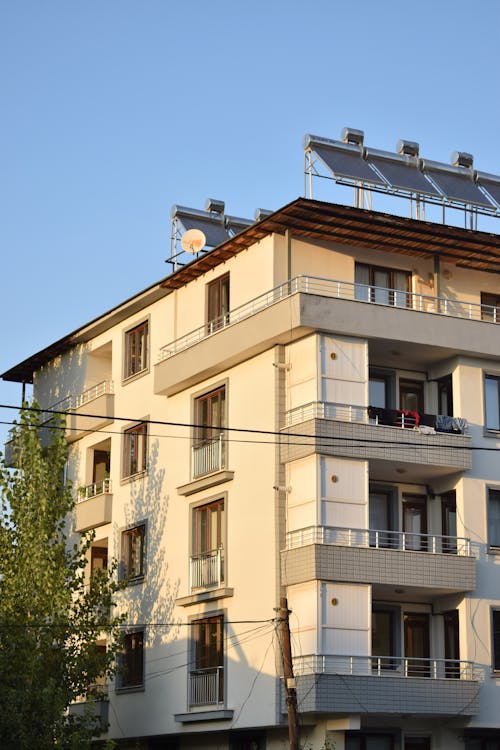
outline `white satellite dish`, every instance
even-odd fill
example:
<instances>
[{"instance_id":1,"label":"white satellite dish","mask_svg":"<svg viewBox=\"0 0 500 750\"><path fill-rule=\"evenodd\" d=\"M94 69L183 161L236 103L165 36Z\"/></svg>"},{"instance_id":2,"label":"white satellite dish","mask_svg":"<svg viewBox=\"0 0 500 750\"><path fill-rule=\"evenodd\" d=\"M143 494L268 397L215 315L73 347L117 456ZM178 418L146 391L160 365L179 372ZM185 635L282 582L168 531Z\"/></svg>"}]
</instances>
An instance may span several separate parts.
<instances>
[{"instance_id":1,"label":"white satellite dish","mask_svg":"<svg viewBox=\"0 0 500 750\"><path fill-rule=\"evenodd\" d=\"M181 238L181 246L184 251L193 254L200 252L204 247L206 243L206 237L202 230L194 228L185 232Z\"/></svg>"}]
</instances>

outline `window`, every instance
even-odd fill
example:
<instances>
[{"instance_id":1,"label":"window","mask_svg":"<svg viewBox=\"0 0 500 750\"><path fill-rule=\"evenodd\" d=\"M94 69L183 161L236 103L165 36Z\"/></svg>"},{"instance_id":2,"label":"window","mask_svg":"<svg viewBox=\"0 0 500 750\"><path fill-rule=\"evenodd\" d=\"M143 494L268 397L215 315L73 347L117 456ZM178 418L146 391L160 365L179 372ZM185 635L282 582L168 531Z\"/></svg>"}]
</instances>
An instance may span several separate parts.
<instances>
[{"instance_id":1,"label":"window","mask_svg":"<svg viewBox=\"0 0 500 750\"><path fill-rule=\"evenodd\" d=\"M229 323L229 274L225 274L207 285L207 322L208 332L210 333L223 327Z\"/></svg>"},{"instance_id":2,"label":"window","mask_svg":"<svg viewBox=\"0 0 500 750\"><path fill-rule=\"evenodd\" d=\"M452 376L449 375L437 381L438 391L438 412L440 415L453 416L453 401L452 380Z\"/></svg>"},{"instance_id":3,"label":"window","mask_svg":"<svg viewBox=\"0 0 500 750\"><path fill-rule=\"evenodd\" d=\"M402 510L403 516L403 530L405 533L405 548L409 550L423 551L427 551L427 498L424 496L404 494L403 499L403 506Z\"/></svg>"},{"instance_id":4,"label":"window","mask_svg":"<svg viewBox=\"0 0 500 750\"><path fill-rule=\"evenodd\" d=\"M144 635L143 631L138 631L125 634L123 641L123 648L120 660L119 683L119 688L126 688L141 687L144 682Z\"/></svg>"},{"instance_id":5,"label":"window","mask_svg":"<svg viewBox=\"0 0 500 750\"><path fill-rule=\"evenodd\" d=\"M191 560L191 588L198 588L220 586L224 580L224 554L223 545L225 516L224 511L224 500L220 499L193 509L193 554Z\"/></svg>"},{"instance_id":6,"label":"window","mask_svg":"<svg viewBox=\"0 0 500 750\"><path fill-rule=\"evenodd\" d=\"M144 577L145 569L145 541L146 529L145 524L142 524L127 530L122 533L122 550L123 576L128 577L132 580L136 580Z\"/></svg>"},{"instance_id":7,"label":"window","mask_svg":"<svg viewBox=\"0 0 500 750\"><path fill-rule=\"evenodd\" d=\"M500 671L500 609L493 609L492 612L492 666L495 671Z\"/></svg>"},{"instance_id":8,"label":"window","mask_svg":"<svg viewBox=\"0 0 500 750\"><path fill-rule=\"evenodd\" d=\"M266 736L264 732L255 730L250 732L235 732L230 734L230 741L229 750L265 750L266 746Z\"/></svg>"},{"instance_id":9,"label":"window","mask_svg":"<svg viewBox=\"0 0 500 750\"><path fill-rule=\"evenodd\" d=\"M481 319L485 321L496 322L500 322L500 296L496 294L481 293Z\"/></svg>"},{"instance_id":10,"label":"window","mask_svg":"<svg viewBox=\"0 0 500 750\"><path fill-rule=\"evenodd\" d=\"M443 613L444 633L445 658L446 662L445 667L445 677L459 679L460 677L460 667L459 628L459 615L458 610L452 610L447 612Z\"/></svg>"},{"instance_id":11,"label":"window","mask_svg":"<svg viewBox=\"0 0 500 750\"><path fill-rule=\"evenodd\" d=\"M148 363L148 322L146 321L125 333L125 358L124 377L129 378L147 369Z\"/></svg>"},{"instance_id":12,"label":"window","mask_svg":"<svg viewBox=\"0 0 500 750\"><path fill-rule=\"evenodd\" d=\"M394 736L391 734L372 732L374 733L356 732L346 732L345 739L345 750L394 750L395 745L394 740Z\"/></svg>"},{"instance_id":13,"label":"window","mask_svg":"<svg viewBox=\"0 0 500 750\"><path fill-rule=\"evenodd\" d=\"M400 380L399 383L400 405L400 409L420 413L424 412L424 386L423 381Z\"/></svg>"},{"instance_id":14,"label":"window","mask_svg":"<svg viewBox=\"0 0 500 750\"><path fill-rule=\"evenodd\" d=\"M224 699L224 681L223 628L223 615L218 615L193 622L193 668L190 674L189 693L189 702L190 706L218 704L222 703Z\"/></svg>"},{"instance_id":15,"label":"window","mask_svg":"<svg viewBox=\"0 0 500 750\"><path fill-rule=\"evenodd\" d=\"M359 300L401 307L409 307L411 302L410 293L410 282L411 276L409 272L357 263L355 267L355 298Z\"/></svg>"},{"instance_id":16,"label":"window","mask_svg":"<svg viewBox=\"0 0 500 750\"><path fill-rule=\"evenodd\" d=\"M442 512L442 532L443 536L442 547L442 552L456 554L457 552L457 523L456 500L456 495L455 490L445 493L441 496Z\"/></svg>"},{"instance_id":17,"label":"window","mask_svg":"<svg viewBox=\"0 0 500 750\"><path fill-rule=\"evenodd\" d=\"M123 473L124 478L128 477L146 470L147 462L147 424L143 422L130 428L124 432L124 450Z\"/></svg>"},{"instance_id":18,"label":"window","mask_svg":"<svg viewBox=\"0 0 500 750\"><path fill-rule=\"evenodd\" d=\"M496 548L500 548L500 490L490 489L488 491L488 543L490 547Z\"/></svg>"},{"instance_id":19,"label":"window","mask_svg":"<svg viewBox=\"0 0 500 750\"><path fill-rule=\"evenodd\" d=\"M225 386L196 399L195 404L195 418L196 424L193 451L193 477L220 470L225 466L225 444L223 440L223 428L226 423L225 408Z\"/></svg>"},{"instance_id":20,"label":"window","mask_svg":"<svg viewBox=\"0 0 500 750\"><path fill-rule=\"evenodd\" d=\"M484 389L485 395L485 425L488 430L500 431L500 377L492 375L485 375Z\"/></svg>"}]
</instances>

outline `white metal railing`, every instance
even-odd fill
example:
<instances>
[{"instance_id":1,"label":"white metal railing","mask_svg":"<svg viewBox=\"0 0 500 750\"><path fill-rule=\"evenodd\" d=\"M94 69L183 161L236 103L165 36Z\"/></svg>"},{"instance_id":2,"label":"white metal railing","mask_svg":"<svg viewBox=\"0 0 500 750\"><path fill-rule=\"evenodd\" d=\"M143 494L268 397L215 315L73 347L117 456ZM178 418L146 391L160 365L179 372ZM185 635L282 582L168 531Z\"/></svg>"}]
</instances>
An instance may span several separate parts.
<instances>
[{"instance_id":1,"label":"white metal railing","mask_svg":"<svg viewBox=\"0 0 500 750\"><path fill-rule=\"evenodd\" d=\"M190 590L199 588L220 587L223 580L223 549L219 548L208 552L190 557Z\"/></svg>"},{"instance_id":2,"label":"white metal railing","mask_svg":"<svg viewBox=\"0 0 500 750\"><path fill-rule=\"evenodd\" d=\"M71 394L48 407L49 411L41 411L41 422L49 421L53 416L52 411L61 412L68 412L76 409L90 402L103 395L114 393L112 381L103 381L77 394Z\"/></svg>"},{"instance_id":3,"label":"white metal railing","mask_svg":"<svg viewBox=\"0 0 500 750\"><path fill-rule=\"evenodd\" d=\"M111 493L111 478L106 478L100 481L78 488L76 501L81 502L99 495Z\"/></svg>"},{"instance_id":4,"label":"white metal railing","mask_svg":"<svg viewBox=\"0 0 500 750\"><path fill-rule=\"evenodd\" d=\"M192 479L200 476L217 471L224 468L224 447L223 434L221 433L217 438L198 444L192 445Z\"/></svg>"},{"instance_id":5,"label":"white metal railing","mask_svg":"<svg viewBox=\"0 0 500 750\"><path fill-rule=\"evenodd\" d=\"M299 275L281 284L227 313L221 321L206 323L161 348L159 354L159 361L166 359L227 327L239 322L297 292L359 302L365 304L373 304L463 319L482 321L488 323L497 323L498 313L495 307L478 303L468 302L386 288L370 286L358 283L304 275Z\"/></svg>"},{"instance_id":6,"label":"white metal railing","mask_svg":"<svg viewBox=\"0 0 500 750\"><path fill-rule=\"evenodd\" d=\"M447 435L460 434L466 434L467 424L466 419L431 415L425 415L428 420L431 416L437 425L433 428L419 423L423 418L420 413L393 409L378 409L374 407L332 402L311 402L289 409L286 414L286 428L314 418L378 425L386 427L408 429L431 433L443 431L442 423L447 421L453 424L454 432L446 432ZM379 414L383 414L383 419Z\"/></svg>"},{"instance_id":7,"label":"white metal railing","mask_svg":"<svg viewBox=\"0 0 500 750\"><path fill-rule=\"evenodd\" d=\"M461 556L472 556L470 539L445 535L423 534L409 532L388 530L375 530L322 526L311 526L288 532L286 536L286 549L292 549L312 544L318 544L360 547L366 547L404 551L417 551L435 554L445 553Z\"/></svg>"},{"instance_id":8,"label":"white metal railing","mask_svg":"<svg viewBox=\"0 0 500 750\"><path fill-rule=\"evenodd\" d=\"M347 675L408 678L415 677L433 679L449 679L476 680L480 679L480 670L477 664L469 661L449 659L430 659L398 656L362 656L340 655L323 655L319 654L302 656L293 658L294 671L296 676L313 674L336 674Z\"/></svg>"},{"instance_id":9,"label":"white metal railing","mask_svg":"<svg viewBox=\"0 0 500 750\"><path fill-rule=\"evenodd\" d=\"M190 707L219 704L223 703L223 690L224 668L221 666L202 669L198 669L191 672L189 676L188 702Z\"/></svg>"},{"instance_id":10,"label":"white metal railing","mask_svg":"<svg viewBox=\"0 0 500 750\"><path fill-rule=\"evenodd\" d=\"M369 423L368 414L366 406L354 405L330 402L309 402L309 403L293 408L286 413L286 426L291 426L313 418L321 418L360 423Z\"/></svg>"}]
</instances>

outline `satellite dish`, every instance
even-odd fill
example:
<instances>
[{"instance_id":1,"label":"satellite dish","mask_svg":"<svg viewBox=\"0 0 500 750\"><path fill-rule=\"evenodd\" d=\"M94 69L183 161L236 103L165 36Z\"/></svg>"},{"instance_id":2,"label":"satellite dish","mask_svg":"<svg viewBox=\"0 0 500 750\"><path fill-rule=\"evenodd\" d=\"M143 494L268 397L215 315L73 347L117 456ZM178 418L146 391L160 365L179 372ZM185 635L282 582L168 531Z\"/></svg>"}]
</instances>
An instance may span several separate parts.
<instances>
[{"instance_id":1,"label":"satellite dish","mask_svg":"<svg viewBox=\"0 0 500 750\"><path fill-rule=\"evenodd\" d=\"M181 238L181 246L184 251L193 254L200 252L204 247L206 243L206 236L201 230L194 228L185 232Z\"/></svg>"}]
</instances>

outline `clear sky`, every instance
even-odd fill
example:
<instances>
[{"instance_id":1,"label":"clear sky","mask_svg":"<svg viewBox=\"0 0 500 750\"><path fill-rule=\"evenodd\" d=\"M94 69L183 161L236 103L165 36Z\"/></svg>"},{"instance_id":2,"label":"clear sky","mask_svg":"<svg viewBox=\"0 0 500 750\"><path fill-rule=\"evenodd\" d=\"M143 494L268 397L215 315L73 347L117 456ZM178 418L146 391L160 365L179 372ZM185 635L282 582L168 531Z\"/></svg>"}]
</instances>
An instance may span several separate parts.
<instances>
[{"instance_id":1,"label":"clear sky","mask_svg":"<svg viewBox=\"0 0 500 750\"><path fill-rule=\"evenodd\" d=\"M366 145L393 151L399 137L419 141L421 156L448 163L452 150L471 151L478 169L500 175L500 0L420 0L414 3L392 0L252 0L182 0L0 0L0 228L1 248L0 307L2 326L0 373L166 275L170 230L170 208L173 203L203 208L207 196L225 200L227 213L252 218L256 207L275 209L303 194L303 137L306 132L337 139L344 125L364 129ZM20 403L20 386L0 381L0 403ZM0 420L13 415L0 410Z\"/></svg>"}]
</instances>

